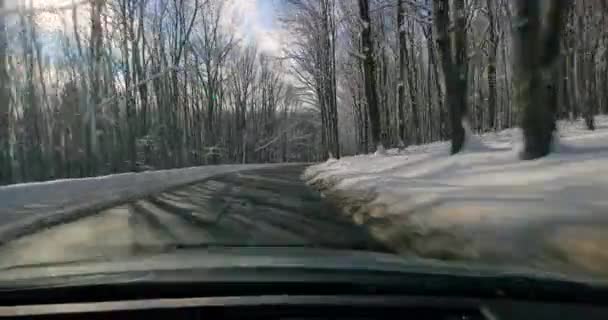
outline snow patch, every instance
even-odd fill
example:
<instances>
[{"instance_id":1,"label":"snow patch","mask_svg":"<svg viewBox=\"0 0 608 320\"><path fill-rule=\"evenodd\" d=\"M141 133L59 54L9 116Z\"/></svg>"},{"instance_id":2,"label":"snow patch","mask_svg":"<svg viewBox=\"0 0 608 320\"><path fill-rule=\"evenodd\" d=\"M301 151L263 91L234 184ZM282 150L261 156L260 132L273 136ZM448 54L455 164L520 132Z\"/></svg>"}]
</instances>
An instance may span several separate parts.
<instances>
[{"instance_id":1,"label":"snow patch","mask_svg":"<svg viewBox=\"0 0 608 320\"><path fill-rule=\"evenodd\" d=\"M479 135L472 134L469 126L465 123L466 133L464 151L450 157L450 142L439 142L388 151L382 156L364 154L309 167L303 176L310 184L326 193L330 199L336 199L347 214L358 223L365 224L376 237L399 252L433 258L470 259L485 261L500 261L561 271L564 266L570 271L577 268L588 271L585 267L565 258L575 254L556 247L551 235L562 234L561 228L574 225L608 228L608 128L608 116L596 116L597 131L586 130L583 121L564 121L558 123L558 132L555 136L553 154L537 160L521 161L518 156L522 148L522 132L518 129L511 129ZM601 270L603 276L608 276L608 261ZM596 244L605 247L608 243Z\"/></svg>"},{"instance_id":2,"label":"snow patch","mask_svg":"<svg viewBox=\"0 0 608 320\"><path fill-rule=\"evenodd\" d=\"M386 151L383 145L381 144L379 144L376 149L376 150L374 154L376 156L382 156L386 155Z\"/></svg>"},{"instance_id":3,"label":"snow patch","mask_svg":"<svg viewBox=\"0 0 608 320\"><path fill-rule=\"evenodd\" d=\"M463 150L465 152L473 152L486 151L491 149L482 142L481 138L473 134L471 127L468 121L466 120L462 122L465 132L465 144Z\"/></svg>"}]
</instances>

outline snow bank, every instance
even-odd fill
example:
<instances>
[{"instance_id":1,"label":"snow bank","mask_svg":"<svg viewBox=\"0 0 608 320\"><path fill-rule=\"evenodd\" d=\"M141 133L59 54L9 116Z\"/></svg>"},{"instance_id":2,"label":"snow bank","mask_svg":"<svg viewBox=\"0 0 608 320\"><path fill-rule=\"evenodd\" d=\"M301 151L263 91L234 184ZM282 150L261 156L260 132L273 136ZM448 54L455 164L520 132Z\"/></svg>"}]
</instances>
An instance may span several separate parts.
<instances>
[{"instance_id":1,"label":"snow bank","mask_svg":"<svg viewBox=\"0 0 608 320\"><path fill-rule=\"evenodd\" d=\"M597 130L593 132L586 130L582 121L560 123L555 153L542 159L531 161L520 161L516 155L521 134L516 128L467 138L464 153L449 157L449 143L442 142L410 147L404 150L388 150L386 155L365 155L350 157L310 167L302 177L339 204L356 223L367 225L374 236L401 253L420 255L425 257L476 260L493 263L522 265L569 272L593 272L608 276L608 228L608 117L597 117Z\"/></svg>"},{"instance_id":2,"label":"snow bank","mask_svg":"<svg viewBox=\"0 0 608 320\"><path fill-rule=\"evenodd\" d=\"M228 165L206 166L136 173L127 173L90 178L58 180L45 182L18 184L0 187L0 244L37 229L80 217L93 211L104 209L126 201L170 188L202 180L216 175L238 171L280 166L282 164L258 164L254 165Z\"/></svg>"}]
</instances>

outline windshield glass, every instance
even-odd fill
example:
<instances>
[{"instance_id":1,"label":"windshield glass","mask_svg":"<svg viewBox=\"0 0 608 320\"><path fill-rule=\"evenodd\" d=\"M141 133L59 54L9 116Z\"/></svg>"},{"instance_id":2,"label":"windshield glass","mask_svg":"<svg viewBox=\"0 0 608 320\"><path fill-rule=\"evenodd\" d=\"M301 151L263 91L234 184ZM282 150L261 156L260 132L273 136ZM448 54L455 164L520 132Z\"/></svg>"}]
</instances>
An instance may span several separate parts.
<instances>
[{"instance_id":1,"label":"windshield glass","mask_svg":"<svg viewBox=\"0 0 608 320\"><path fill-rule=\"evenodd\" d=\"M135 259L185 251L195 254L218 249L295 248L314 250L375 254L411 261L422 258L448 265L488 266L507 271L522 269L603 280L608 274L608 166L608 8L604 1L457 0L0 0L0 273L28 268L20 277L39 277L50 267L84 263L109 262L119 266ZM360 267L374 269L373 262Z\"/></svg>"}]
</instances>

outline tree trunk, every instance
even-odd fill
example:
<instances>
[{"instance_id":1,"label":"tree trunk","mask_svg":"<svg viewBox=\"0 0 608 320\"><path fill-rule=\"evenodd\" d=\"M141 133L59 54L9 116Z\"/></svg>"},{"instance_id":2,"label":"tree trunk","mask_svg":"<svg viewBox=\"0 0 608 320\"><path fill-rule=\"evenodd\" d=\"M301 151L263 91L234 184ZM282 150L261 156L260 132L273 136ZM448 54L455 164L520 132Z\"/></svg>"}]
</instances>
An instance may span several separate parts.
<instances>
[{"instance_id":1,"label":"tree trunk","mask_svg":"<svg viewBox=\"0 0 608 320\"><path fill-rule=\"evenodd\" d=\"M410 46L409 51L406 43L402 48L406 61L406 65L409 70L407 78L410 98L410 103L412 124L411 131L415 144L418 145L422 143L421 135L420 120L417 99L417 72L418 68L417 63L415 60L415 52L413 35L410 33Z\"/></svg>"},{"instance_id":2,"label":"tree trunk","mask_svg":"<svg viewBox=\"0 0 608 320\"><path fill-rule=\"evenodd\" d=\"M441 140L445 139L448 135L446 131L445 124L445 119L444 96L443 89L441 85L441 79L440 75L434 36L432 28L430 28L427 37L428 41L429 53L429 63L432 65L435 90L437 96L438 106L438 115L439 123L438 127L439 139ZM431 86L430 82L428 85Z\"/></svg>"},{"instance_id":3,"label":"tree trunk","mask_svg":"<svg viewBox=\"0 0 608 320\"><path fill-rule=\"evenodd\" d=\"M376 83L374 55L374 49L371 37L371 26L369 12L369 4L368 0L359 0L360 17L363 23L363 28L361 34L362 48L364 56L364 74L365 90L371 128L371 134L372 142L377 151L383 152L383 147L380 135L381 130L380 125L380 117L377 94Z\"/></svg>"},{"instance_id":4,"label":"tree trunk","mask_svg":"<svg viewBox=\"0 0 608 320\"><path fill-rule=\"evenodd\" d=\"M406 33L404 27L404 14L405 16L402 0L398 0L397 19L399 50L399 68L397 88L398 88L398 99L397 104L399 116L398 121L398 128L401 147L405 147L407 140L405 129L405 123L406 121L404 108L405 100L405 78L406 66L405 59Z\"/></svg>"},{"instance_id":5,"label":"tree trunk","mask_svg":"<svg viewBox=\"0 0 608 320\"><path fill-rule=\"evenodd\" d=\"M10 96L9 77L7 67L7 51L8 41L6 24L4 15L0 15L0 184L8 184L12 182L12 169L9 136L10 138ZM0 12L4 7L4 0L0 0Z\"/></svg>"},{"instance_id":6,"label":"tree trunk","mask_svg":"<svg viewBox=\"0 0 608 320\"><path fill-rule=\"evenodd\" d=\"M142 64L140 56L145 53L145 39L141 47L141 53L139 50L139 40L145 37L144 32L144 14L146 1L139 1L140 6L139 11L139 24L137 32L137 38L133 33L132 38L132 57L138 83L146 79L146 76ZM138 90L141 103L141 110L139 114L140 124L137 133L142 136L146 136L148 133L148 112L149 108L148 103L148 85L147 82L138 86Z\"/></svg>"},{"instance_id":7,"label":"tree trunk","mask_svg":"<svg viewBox=\"0 0 608 320\"><path fill-rule=\"evenodd\" d=\"M451 134L452 143L451 152L453 154L460 152L464 146L465 132L463 125L467 112L466 103L467 105L467 60L465 20L464 5L464 0L456 0L456 13L457 19L454 34L454 41L450 41L449 33L448 29L450 24L450 9L449 0L433 0L434 22L437 34L436 41L441 54L441 59L444 72L444 79L447 92L445 104L448 108L450 114Z\"/></svg>"},{"instance_id":8,"label":"tree trunk","mask_svg":"<svg viewBox=\"0 0 608 320\"><path fill-rule=\"evenodd\" d=\"M89 122L89 141L87 145L88 157L88 170L89 174L93 175L97 172L99 163L99 150L97 132L97 108L101 101L100 91L101 85L101 65L103 41L103 34L101 20L101 14L105 4L105 0L92 0L91 13L91 56L93 60L91 71L91 104L88 111L90 113Z\"/></svg>"},{"instance_id":9,"label":"tree trunk","mask_svg":"<svg viewBox=\"0 0 608 320\"><path fill-rule=\"evenodd\" d=\"M602 90L603 103L602 104L602 111L604 114L608 114L608 50L604 49L603 61L604 67L603 71L601 74L601 79L600 84L604 87L599 89ZM607 44L603 44L605 49ZM608 15L608 12L603 13Z\"/></svg>"},{"instance_id":10,"label":"tree trunk","mask_svg":"<svg viewBox=\"0 0 608 320\"><path fill-rule=\"evenodd\" d=\"M335 42L336 32L333 19L334 15L333 0L324 0L323 3L323 45L323 58L325 71L323 77L325 91L325 95L328 114L328 132L331 154L336 158L340 159L340 150L337 105L336 77L335 70Z\"/></svg>"},{"instance_id":11,"label":"tree trunk","mask_svg":"<svg viewBox=\"0 0 608 320\"><path fill-rule=\"evenodd\" d=\"M585 89L585 97L584 101L585 105L585 112L584 116L586 125L589 130L595 130L595 124L594 117L597 111L597 94L595 86L595 53L596 55L595 47L592 43L592 30L590 25L592 21L592 13L593 9L590 1L584 0L580 2L583 13L579 15L579 30L584 36L580 39L582 43L583 60L581 70L582 81Z\"/></svg>"},{"instance_id":12,"label":"tree trunk","mask_svg":"<svg viewBox=\"0 0 608 320\"><path fill-rule=\"evenodd\" d=\"M496 86L497 82L496 72L498 48L498 39L496 29L494 2L497 0L487 0L488 19L489 27L489 44L488 67L488 87L489 91L488 102L488 128L492 130L496 129L495 120L496 122L497 96L497 90Z\"/></svg>"},{"instance_id":13,"label":"tree trunk","mask_svg":"<svg viewBox=\"0 0 608 320\"><path fill-rule=\"evenodd\" d=\"M555 127L552 103L546 95L547 90L543 90L543 85L551 75L551 69L559 53L559 42L562 25L562 16L565 9L562 3L553 2L548 10L547 25L543 33L541 26L541 0L516 0L516 35L514 43L517 96L517 104L522 113L521 125L524 135L524 149L521 155L522 159L535 159L546 155L550 152L552 140L552 134Z\"/></svg>"},{"instance_id":14,"label":"tree trunk","mask_svg":"<svg viewBox=\"0 0 608 320\"><path fill-rule=\"evenodd\" d=\"M567 118L568 113L570 112L572 103L570 94L568 76L568 63L569 55L566 49L566 54L562 58L560 62L560 66L559 79L560 82L559 87L559 91L561 94L561 103L562 107L560 111L560 116L555 118Z\"/></svg>"},{"instance_id":15,"label":"tree trunk","mask_svg":"<svg viewBox=\"0 0 608 320\"><path fill-rule=\"evenodd\" d=\"M125 108L127 128L126 137L126 153L128 161L128 170L132 171L136 171L136 165L137 159L136 154L136 136L137 130L136 126L135 101L131 88L133 83L134 83L131 70L131 65L129 59L129 38L133 36L131 29L131 24L129 21L133 20L131 7L129 3L131 0L123 0L122 4L123 26L123 65L125 69L124 75L125 81ZM133 47L132 52L137 51Z\"/></svg>"},{"instance_id":16,"label":"tree trunk","mask_svg":"<svg viewBox=\"0 0 608 320\"><path fill-rule=\"evenodd\" d=\"M467 102L468 60L466 20L465 4L465 0L455 0L456 29L454 33L455 55L455 72L452 73L455 88L454 97L454 112L452 112L452 154L460 152L464 145L465 135L463 124L468 113Z\"/></svg>"}]
</instances>

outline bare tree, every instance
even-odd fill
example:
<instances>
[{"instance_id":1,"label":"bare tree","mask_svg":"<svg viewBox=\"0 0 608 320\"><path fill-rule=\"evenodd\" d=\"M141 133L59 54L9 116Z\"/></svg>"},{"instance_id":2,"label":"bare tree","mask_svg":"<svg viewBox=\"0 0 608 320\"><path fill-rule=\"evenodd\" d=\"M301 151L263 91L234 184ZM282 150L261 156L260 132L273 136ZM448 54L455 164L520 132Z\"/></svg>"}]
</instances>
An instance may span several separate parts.
<instances>
[{"instance_id":1,"label":"bare tree","mask_svg":"<svg viewBox=\"0 0 608 320\"><path fill-rule=\"evenodd\" d=\"M374 48L371 36L371 24L369 10L369 0L359 0L359 6L360 16L362 23L361 40L364 59L364 75L366 102L370 121L372 142L377 151L383 152L384 147L380 135L381 130L380 125L380 113L379 109L376 85L376 74L374 56Z\"/></svg>"},{"instance_id":2,"label":"bare tree","mask_svg":"<svg viewBox=\"0 0 608 320\"><path fill-rule=\"evenodd\" d=\"M450 17L451 12L449 0L433 0L434 22L437 33L436 41L441 55L442 64L444 72L444 79L447 92L445 103L449 107L450 117L452 146L451 150L452 154L460 152L463 148L465 136L465 131L463 126L467 113L467 88L468 68L467 63L468 59L467 52L466 29L466 19L464 0L456 0L453 14L456 18L454 31L450 33L449 27L451 22Z\"/></svg>"},{"instance_id":3,"label":"bare tree","mask_svg":"<svg viewBox=\"0 0 608 320\"><path fill-rule=\"evenodd\" d=\"M336 28L334 19L335 4L334 0L288 0L289 8L294 11L285 17L284 22L298 36L290 44L286 57L293 61L294 66L292 70L304 88L308 97L307 101L318 108L320 120L321 142L321 151L324 158L333 157L340 157L340 147L338 125L335 49L336 51Z\"/></svg>"},{"instance_id":4,"label":"bare tree","mask_svg":"<svg viewBox=\"0 0 608 320\"><path fill-rule=\"evenodd\" d=\"M472 130L496 130L515 125L514 118L520 118L526 140L525 159L546 155L556 119L583 116L589 128L594 129L594 115L608 110L606 90L608 27L605 1L581 0L569 11L566 0L510 2L506 0L366 0L348 1L326 0L287 0L279 9L288 37L280 58L256 49L255 37L241 38L224 20L231 14L223 0L87 0L64 6L35 8L27 2L6 11L7 1L0 2L0 183L8 183L218 163L314 161L356 153L368 153L370 143L380 148L452 138L452 153L461 150L466 136L463 124L470 117ZM63 29L46 30L40 13L55 15Z\"/></svg>"},{"instance_id":5,"label":"bare tree","mask_svg":"<svg viewBox=\"0 0 608 320\"><path fill-rule=\"evenodd\" d=\"M486 0L486 5L489 29L488 32L488 42L489 46L488 53L488 72L487 70L488 77L488 127L495 130L496 126L497 94L497 76L496 76L498 48L498 43L497 22L495 17L496 13L496 0Z\"/></svg>"},{"instance_id":6,"label":"bare tree","mask_svg":"<svg viewBox=\"0 0 608 320\"><path fill-rule=\"evenodd\" d=\"M247 163L247 140L248 140L246 127L247 109L253 89L254 83L257 74L255 66L258 53L256 47L246 47L238 57L233 67L232 80L233 88L232 92L235 104L236 148L242 163Z\"/></svg>"},{"instance_id":7,"label":"bare tree","mask_svg":"<svg viewBox=\"0 0 608 320\"><path fill-rule=\"evenodd\" d=\"M0 182L12 182L12 174L10 148L10 121L10 101L11 103L7 61L7 54L8 40L5 16L0 14ZM4 0L0 0L0 12L5 8Z\"/></svg>"},{"instance_id":8,"label":"bare tree","mask_svg":"<svg viewBox=\"0 0 608 320\"><path fill-rule=\"evenodd\" d=\"M523 110L521 124L524 134L524 149L521 155L522 159L535 159L546 155L550 152L553 132L555 127L554 106L547 102L547 91L543 89L545 82L543 81L550 72L559 54L560 37L563 26L563 15L567 7L568 0L550 2L547 12L546 21L546 27L543 27L542 18L541 1L519 0L516 3L516 21L517 35L515 43L517 99L518 107Z\"/></svg>"},{"instance_id":9,"label":"bare tree","mask_svg":"<svg viewBox=\"0 0 608 320\"><path fill-rule=\"evenodd\" d=\"M92 174L96 172L100 156L98 140L97 119L97 107L101 102L101 94L100 89L102 85L102 73L101 65L103 54L103 40L102 17L102 12L105 6L105 0L91 0L91 36L90 55L92 58L92 63L90 71L91 95L91 102L87 111L90 117L88 120L90 127L88 134L89 138L87 146L87 153L89 161L89 167L88 171Z\"/></svg>"}]
</instances>

